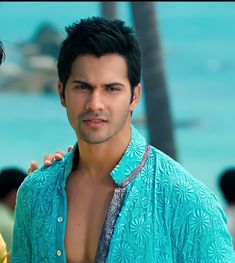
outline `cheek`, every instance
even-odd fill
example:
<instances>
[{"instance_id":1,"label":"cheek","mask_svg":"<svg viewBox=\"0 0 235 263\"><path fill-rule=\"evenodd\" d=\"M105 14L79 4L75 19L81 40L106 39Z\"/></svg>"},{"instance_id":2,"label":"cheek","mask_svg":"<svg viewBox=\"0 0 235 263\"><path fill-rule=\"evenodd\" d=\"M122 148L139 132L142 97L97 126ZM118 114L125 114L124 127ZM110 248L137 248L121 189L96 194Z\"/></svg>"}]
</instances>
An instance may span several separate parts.
<instances>
[{"instance_id":1,"label":"cheek","mask_svg":"<svg viewBox=\"0 0 235 263\"><path fill-rule=\"evenodd\" d=\"M125 98L125 99L121 100L123 101L118 101L118 102L114 99L110 107L110 109L113 115L114 115L118 118L122 116L124 116L128 114L131 110L130 102L129 100Z\"/></svg>"},{"instance_id":2,"label":"cheek","mask_svg":"<svg viewBox=\"0 0 235 263\"><path fill-rule=\"evenodd\" d=\"M67 110L68 108L71 113L73 112L76 113L77 111L77 113L83 108L84 102L84 98L82 96L78 96L75 92L75 94L68 94L70 95L66 97L66 102Z\"/></svg>"},{"instance_id":3,"label":"cheek","mask_svg":"<svg viewBox=\"0 0 235 263\"><path fill-rule=\"evenodd\" d=\"M67 107L66 109L68 118L71 124L75 122L76 122L78 114L79 114L79 111L77 106L70 101L68 102L67 103Z\"/></svg>"},{"instance_id":4,"label":"cheek","mask_svg":"<svg viewBox=\"0 0 235 263\"><path fill-rule=\"evenodd\" d=\"M72 112L70 112L72 111L67 108L66 111L68 119L71 125L74 126L72 125L74 121L74 116Z\"/></svg>"}]
</instances>

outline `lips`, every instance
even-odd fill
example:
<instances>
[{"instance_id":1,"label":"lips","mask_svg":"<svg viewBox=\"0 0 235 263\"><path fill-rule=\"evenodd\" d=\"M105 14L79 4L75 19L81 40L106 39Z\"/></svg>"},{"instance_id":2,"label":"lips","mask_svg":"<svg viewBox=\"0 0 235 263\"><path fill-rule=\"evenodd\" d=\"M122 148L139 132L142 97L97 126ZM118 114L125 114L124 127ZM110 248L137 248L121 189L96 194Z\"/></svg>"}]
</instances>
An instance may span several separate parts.
<instances>
[{"instance_id":1,"label":"lips","mask_svg":"<svg viewBox=\"0 0 235 263\"><path fill-rule=\"evenodd\" d=\"M103 118L86 118L82 121L87 121L100 122L107 122L107 120Z\"/></svg>"},{"instance_id":2,"label":"lips","mask_svg":"<svg viewBox=\"0 0 235 263\"><path fill-rule=\"evenodd\" d=\"M105 124L106 122L107 124L107 120L102 118L87 118L82 121L88 126L92 128L98 128Z\"/></svg>"}]
</instances>

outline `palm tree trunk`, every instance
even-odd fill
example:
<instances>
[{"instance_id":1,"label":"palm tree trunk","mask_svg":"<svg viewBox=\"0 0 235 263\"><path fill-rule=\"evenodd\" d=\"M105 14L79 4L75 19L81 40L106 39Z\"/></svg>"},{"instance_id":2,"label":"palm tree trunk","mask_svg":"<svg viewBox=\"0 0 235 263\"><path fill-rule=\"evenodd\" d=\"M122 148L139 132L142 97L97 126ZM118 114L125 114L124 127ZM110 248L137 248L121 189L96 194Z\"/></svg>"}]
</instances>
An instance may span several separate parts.
<instances>
[{"instance_id":1,"label":"palm tree trunk","mask_svg":"<svg viewBox=\"0 0 235 263\"><path fill-rule=\"evenodd\" d=\"M150 141L152 145L164 152L176 160L176 151L173 133L173 127L168 97L165 77L162 56L160 40L159 27L156 15L155 2L131 2L131 5L134 19L135 27L142 52L143 76L144 90L146 105L147 119L150 135Z\"/></svg>"},{"instance_id":2,"label":"palm tree trunk","mask_svg":"<svg viewBox=\"0 0 235 263\"><path fill-rule=\"evenodd\" d=\"M101 2L101 10L102 16L109 20L115 20L117 17L117 6L116 8L117 3L116 2L108 1L103 1L105 2Z\"/></svg>"}]
</instances>

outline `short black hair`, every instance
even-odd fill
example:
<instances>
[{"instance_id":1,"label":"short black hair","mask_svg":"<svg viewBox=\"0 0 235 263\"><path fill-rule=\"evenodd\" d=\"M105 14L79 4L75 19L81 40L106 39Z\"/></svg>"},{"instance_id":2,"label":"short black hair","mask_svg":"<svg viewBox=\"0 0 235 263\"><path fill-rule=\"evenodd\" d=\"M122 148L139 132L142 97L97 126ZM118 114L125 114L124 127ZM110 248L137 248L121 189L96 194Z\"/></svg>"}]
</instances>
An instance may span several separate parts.
<instances>
[{"instance_id":1,"label":"short black hair","mask_svg":"<svg viewBox=\"0 0 235 263\"><path fill-rule=\"evenodd\" d=\"M117 53L124 57L127 63L128 75L131 87L131 93L133 97L134 89L140 82L141 74L141 57L140 48L133 29L125 25L123 21L119 20L115 20L111 21L101 17L93 17L85 19L81 19L79 23L74 23L70 26L66 27L67 37L62 43L59 54L57 66L59 79L62 82L64 90L71 71L72 64L79 55L90 54L99 57L103 55Z\"/></svg>"},{"instance_id":2,"label":"short black hair","mask_svg":"<svg viewBox=\"0 0 235 263\"><path fill-rule=\"evenodd\" d=\"M0 40L0 65L1 65L5 58L5 51L2 43Z\"/></svg>"},{"instance_id":3,"label":"short black hair","mask_svg":"<svg viewBox=\"0 0 235 263\"><path fill-rule=\"evenodd\" d=\"M233 168L231 168L227 169L221 173L219 180L219 184L225 198L229 205L230 204L235 203L235 167Z\"/></svg>"},{"instance_id":4,"label":"short black hair","mask_svg":"<svg viewBox=\"0 0 235 263\"><path fill-rule=\"evenodd\" d=\"M0 199L2 199L6 197L11 191L16 189L17 190L26 177L27 175L24 171L18 168L14 167L10 167L8 168L2 169L0 173Z\"/></svg>"}]
</instances>

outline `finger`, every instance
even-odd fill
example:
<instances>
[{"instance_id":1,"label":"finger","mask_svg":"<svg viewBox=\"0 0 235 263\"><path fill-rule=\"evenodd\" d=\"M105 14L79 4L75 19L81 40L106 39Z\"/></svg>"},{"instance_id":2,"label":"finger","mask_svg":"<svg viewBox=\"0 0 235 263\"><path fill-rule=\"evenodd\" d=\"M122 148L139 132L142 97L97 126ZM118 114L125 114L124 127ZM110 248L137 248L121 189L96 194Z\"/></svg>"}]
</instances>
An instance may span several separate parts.
<instances>
[{"instance_id":1,"label":"finger","mask_svg":"<svg viewBox=\"0 0 235 263\"><path fill-rule=\"evenodd\" d=\"M29 175L39 168L39 166L36 161L32 161L31 164L30 168L28 170L28 175Z\"/></svg>"},{"instance_id":2,"label":"finger","mask_svg":"<svg viewBox=\"0 0 235 263\"><path fill-rule=\"evenodd\" d=\"M59 151L57 152L56 152L54 156L55 160L59 161L60 160L64 157L65 153L64 151Z\"/></svg>"},{"instance_id":3,"label":"finger","mask_svg":"<svg viewBox=\"0 0 235 263\"><path fill-rule=\"evenodd\" d=\"M73 146L69 146L68 149L68 153L69 151L70 153L73 148Z\"/></svg>"},{"instance_id":4,"label":"finger","mask_svg":"<svg viewBox=\"0 0 235 263\"><path fill-rule=\"evenodd\" d=\"M54 161L54 155L46 155L44 158L44 165L47 166L51 166Z\"/></svg>"}]
</instances>

